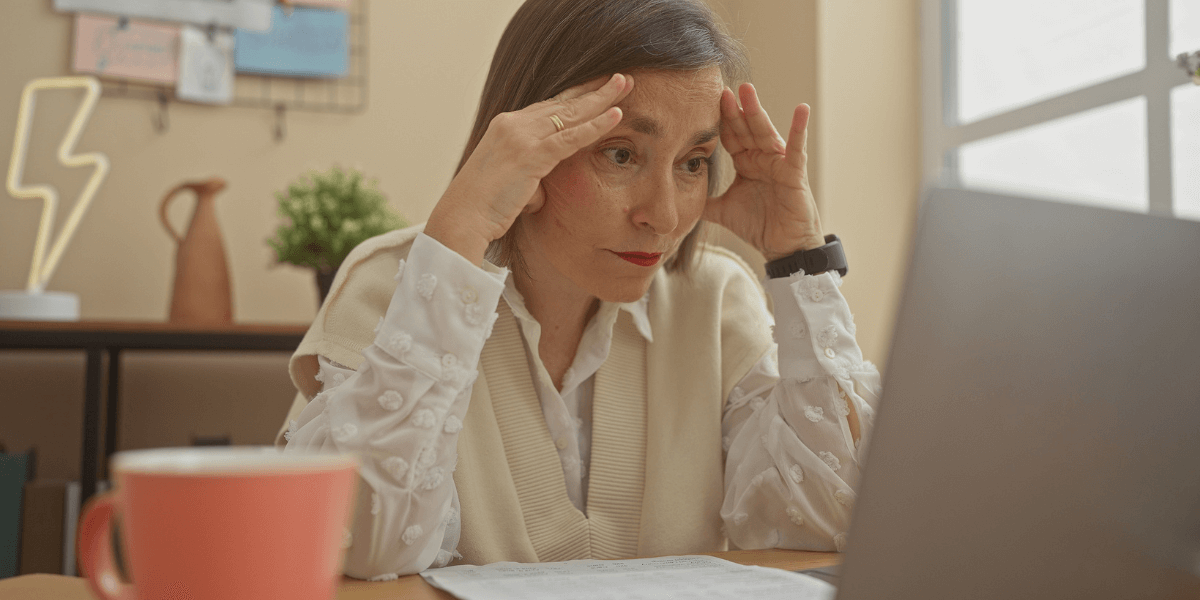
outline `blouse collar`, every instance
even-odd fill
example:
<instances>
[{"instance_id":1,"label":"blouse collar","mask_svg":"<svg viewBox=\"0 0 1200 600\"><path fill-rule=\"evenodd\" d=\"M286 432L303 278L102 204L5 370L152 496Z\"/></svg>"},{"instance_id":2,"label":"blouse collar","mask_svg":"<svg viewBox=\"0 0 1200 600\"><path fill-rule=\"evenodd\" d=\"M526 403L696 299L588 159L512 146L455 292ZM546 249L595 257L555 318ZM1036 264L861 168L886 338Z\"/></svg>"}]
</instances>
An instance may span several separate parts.
<instances>
[{"instance_id":1,"label":"blouse collar","mask_svg":"<svg viewBox=\"0 0 1200 600\"><path fill-rule=\"evenodd\" d=\"M623 310L629 314L637 330L648 343L653 343L653 338L648 315L648 301L649 291L636 301L625 303L618 303L601 300L599 309L593 318L594 322L600 326L600 330L610 337L618 312ZM503 298L509 305L515 316L524 321L537 322L527 309L523 297L515 286L515 280L510 270L507 276L503 293Z\"/></svg>"}]
</instances>

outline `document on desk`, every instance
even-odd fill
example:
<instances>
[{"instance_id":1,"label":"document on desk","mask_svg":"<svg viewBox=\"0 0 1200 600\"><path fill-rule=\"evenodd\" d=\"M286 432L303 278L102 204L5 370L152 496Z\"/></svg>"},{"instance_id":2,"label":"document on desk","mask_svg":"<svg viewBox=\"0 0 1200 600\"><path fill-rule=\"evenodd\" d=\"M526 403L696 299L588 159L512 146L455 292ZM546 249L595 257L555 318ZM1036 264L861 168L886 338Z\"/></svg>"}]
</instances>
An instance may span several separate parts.
<instances>
[{"instance_id":1,"label":"document on desk","mask_svg":"<svg viewBox=\"0 0 1200 600\"><path fill-rule=\"evenodd\" d=\"M424 571L421 575L428 583L463 600L558 600L562 598L577 600L638 599L683 599L708 600L753 598L757 600L828 600L833 598L837 588L813 577L772 568L745 566L710 556L676 556L658 558L619 560L578 560L565 562L528 564L505 562L479 566L464 565Z\"/></svg>"}]
</instances>

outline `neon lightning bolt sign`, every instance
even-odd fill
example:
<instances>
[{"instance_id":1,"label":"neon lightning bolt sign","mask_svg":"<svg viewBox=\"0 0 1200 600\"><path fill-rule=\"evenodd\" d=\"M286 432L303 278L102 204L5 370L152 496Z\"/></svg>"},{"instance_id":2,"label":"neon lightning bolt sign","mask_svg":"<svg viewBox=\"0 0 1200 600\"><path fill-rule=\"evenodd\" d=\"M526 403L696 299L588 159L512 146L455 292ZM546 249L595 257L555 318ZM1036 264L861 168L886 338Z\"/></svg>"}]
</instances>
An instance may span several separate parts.
<instances>
[{"instance_id":1,"label":"neon lightning bolt sign","mask_svg":"<svg viewBox=\"0 0 1200 600\"><path fill-rule=\"evenodd\" d=\"M12 156L6 184L9 194L16 198L41 198L44 204L37 235L27 287L29 293L43 292L94 196L109 170L108 158L100 153L74 154L74 147L98 100L102 88L94 77L35 78L25 86L21 100ZM57 158L60 163L69 167L92 165L95 169L47 254L53 224L59 201L56 189L48 185L23 186L21 182L37 90L84 88L86 94L76 113L68 131L58 149Z\"/></svg>"}]
</instances>

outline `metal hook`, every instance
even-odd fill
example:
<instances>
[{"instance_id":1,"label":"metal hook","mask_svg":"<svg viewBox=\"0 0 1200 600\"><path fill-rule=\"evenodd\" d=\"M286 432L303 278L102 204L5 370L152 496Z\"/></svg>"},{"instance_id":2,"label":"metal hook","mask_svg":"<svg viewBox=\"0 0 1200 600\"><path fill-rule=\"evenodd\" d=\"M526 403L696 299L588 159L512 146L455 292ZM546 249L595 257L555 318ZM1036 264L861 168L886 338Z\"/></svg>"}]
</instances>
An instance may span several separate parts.
<instances>
[{"instance_id":1,"label":"metal hook","mask_svg":"<svg viewBox=\"0 0 1200 600\"><path fill-rule=\"evenodd\" d=\"M210 22L206 27L205 31L208 41L210 45L215 43L216 36L217 32L217 24L214 22Z\"/></svg>"},{"instance_id":2,"label":"metal hook","mask_svg":"<svg viewBox=\"0 0 1200 600\"><path fill-rule=\"evenodd\" d=\"M168 106L168 99L165 91L161 89L157 93L157 109L152 120L153 127L156 133L162 134L168 131L169 127Z\"/></svg>"},{"instance_id":3,"label":"metal hook","mask_svg":"<svg viewBox=\"0 0 1200 600\"><path fill-rule=\"evenodd\" d=\"M274 139L277 142L282 142L286 137L286 126L285 113L286 109L285 105L281 103L277 103L275 106L275 116Z\"/></svg>"},{"instance_id":4,"label":"metal hook","mask_svg":"<svg viewBox=\"0 0 1200 600\"><path fill-rule=\"evenodd\" d=\"M124 30L128 29L129 25L129 18L126 16L120 16L117 22L117 26L118 30Z\"/></svg>"}]
</instances>

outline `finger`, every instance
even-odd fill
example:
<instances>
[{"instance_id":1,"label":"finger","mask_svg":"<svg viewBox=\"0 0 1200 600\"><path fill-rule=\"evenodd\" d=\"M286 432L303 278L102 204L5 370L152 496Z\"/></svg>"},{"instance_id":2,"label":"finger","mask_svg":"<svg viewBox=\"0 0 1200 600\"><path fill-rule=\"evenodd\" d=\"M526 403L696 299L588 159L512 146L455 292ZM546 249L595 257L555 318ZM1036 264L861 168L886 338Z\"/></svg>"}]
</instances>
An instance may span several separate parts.
<instances>
[{"instance_id":1,"label":"finger","mask_svg":"<svg viewBox=\"0 0 1200 600\"><path fill-rule=\"evenodd\" d=\"M733 92L728 88L724 88L720 102L722 118L721 141L726 150L732 155L745 150L752 139L749 129L745 122L740 108Z\"/></svg>"},{"instance_id":2,"label":"finger","mask_svg":"<svg viewBox=\"0 0 1200 600\"><path fill-rule=\"evenodd\" d=\"M540 183L522 212L527 213L534 213L540 210L544 204L545 198L545 194L544 183Z\"/></svg>"},{"instance_id":3,"label":"finger","mask_svg":"<svg viewBox=\"0 0 1200 600\"><path fill-rule=\"evenodd\" d=\"M764 151L773 151L783 155L786 151L786 146L782 138L772 124L766 112L760 104L756 91L751 84L747 83L739 87L741 102L747 123L754 136L754 147Z\"/></svg>"},{"instance_id":4,"label":"finger","mask_svg":"<svg viewBox=\"0 0 1200 600\"><path fill-rule=\"evenodd\" d=\"M560 116L568 127L591 120L622 100L631 92L633 85L632 77L618 73L612 76L604 85L593 91L583 93L573 98L565 99L554 113Z\"/></svg>"},{"instance_id":5,"label":"finger","mask_svg":"<svg viewBox=\"0 0 1200 600\"><path fill-rule=\"evenodd\" d=\"M567 129L589 121L600 115L609 108L623 100L632 91L632 78L619 73L613 75L604 85L597 89L543 108L540 112L544 112L546 117L553 114L559 117Z\"/></svg>"},{"instance_id":6,"label":"finger","mask_svg":"<svg viewBox=\"0 0 1200 600\"><path fill-rule=\"evenodd\" d=\"M545 139L553 159L557 162L564 160L583 148L595 142L602 136L612 130L620 121L623 115L620 108L614 106L609 108L599 115L577 126L567 128Z\"/></svg>"},{"instance_id":7,"label":"finger","mask_svg":"<svg viewBox=\"0 0 1200 600\"><path fill-rule=\"evenodd\" d=\"M789 165L798 169L805 169L807 160L807 126L812 109L806 104L800 104L795 109L788 138L786 160Z\"/></svg>"},{"instance_id":8,"label":"finger","mask_svg":"<svg viewBox=\"0 0 1200 600\"><path fill-rule=\"evenodd\" d=\"M612 79L612 75L605 77L597 77L582 84L574 86L563 91L550 99L555 102L559 103L599 90Z\"/></svg>"}]
</instances>

